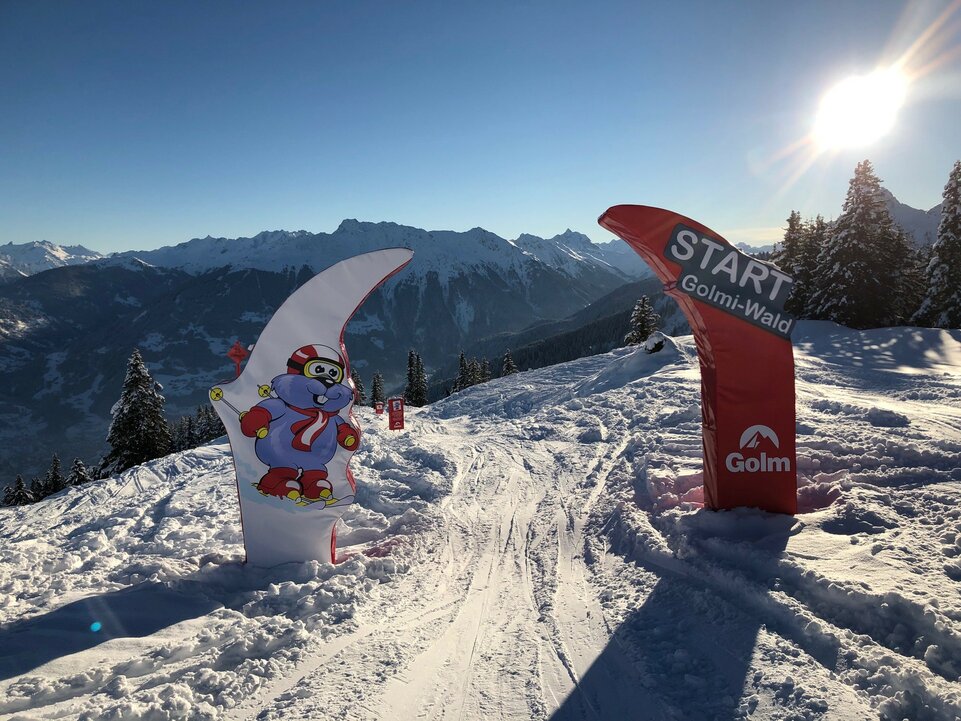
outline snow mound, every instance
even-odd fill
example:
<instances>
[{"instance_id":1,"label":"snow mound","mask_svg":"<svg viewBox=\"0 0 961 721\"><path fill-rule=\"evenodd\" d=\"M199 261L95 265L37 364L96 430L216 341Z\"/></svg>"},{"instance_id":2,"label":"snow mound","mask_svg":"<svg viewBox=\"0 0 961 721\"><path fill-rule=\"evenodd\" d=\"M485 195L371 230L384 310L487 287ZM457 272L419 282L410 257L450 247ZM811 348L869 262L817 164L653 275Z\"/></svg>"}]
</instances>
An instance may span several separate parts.
<instances>
[{"instance_id":1,"label":"snow mound","mask_svg":"<svg viewBox=\"0 0 961 721\"><path fill-rule=\"evenodd\" d=\"M690 366L693 351L690 347L682 350L675 339L658 334L663 340L664 348L654 354L646 345L640 345L633 348L615 351L615 359L602 370L593 376L576 385L576 395L583 396L600 393L627 385L637 380L651 375L670 365L681 366Z\"/></svg>"}]
</instances>

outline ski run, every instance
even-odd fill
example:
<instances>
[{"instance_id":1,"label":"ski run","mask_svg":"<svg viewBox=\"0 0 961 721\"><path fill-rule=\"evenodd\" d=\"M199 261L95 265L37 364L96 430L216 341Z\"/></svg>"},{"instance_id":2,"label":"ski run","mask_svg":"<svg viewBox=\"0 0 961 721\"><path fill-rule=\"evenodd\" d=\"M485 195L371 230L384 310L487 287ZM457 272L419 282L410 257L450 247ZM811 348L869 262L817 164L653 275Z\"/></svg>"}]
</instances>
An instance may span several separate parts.
<instances>
[{"instance_id":1,"label":"ski run","mask_svg":"<svg viewBox=\"0 0 961 721\"><path fill-rule=\"evenodd\" d=\"M794 518L747 510L712 512L701 509L699 371L691 337L669 339L659 354L633 347L492 381L409 413L406 431L387 432L386 417L358 410L365 440L352 465L360 487L338 533L338 564L305 563L266 570L245 566L232 463L226 441L171 456L21 508L0 508L0 719L212 719L264 721L272 719L958 719L961 705L961 332L905 328L855 332L824 322L803 322L796 329L800 514Z\"/></svg>"}]
</instances>

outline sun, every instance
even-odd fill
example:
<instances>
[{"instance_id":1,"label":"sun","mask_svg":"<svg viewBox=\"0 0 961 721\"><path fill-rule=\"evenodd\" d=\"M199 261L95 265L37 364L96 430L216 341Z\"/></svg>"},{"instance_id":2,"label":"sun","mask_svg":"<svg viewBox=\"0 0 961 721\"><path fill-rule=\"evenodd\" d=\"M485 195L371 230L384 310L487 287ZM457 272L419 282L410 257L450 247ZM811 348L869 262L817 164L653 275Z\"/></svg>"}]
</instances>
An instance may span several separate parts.
<instances>
[{"instance_id":1,"label":"sun","mask_svg":"<svg viewBox=\"0 0 961 721\"><path fill-rule=\"evenodd\" d=\"M896 67L890 67L867 75L850 77L834 86L822 99L816 119L813 136L821 150L837 150L862 147L874 143L888 133L894 126L898 111L906 99L908 78Z\"/></svg>"}]
</instances>

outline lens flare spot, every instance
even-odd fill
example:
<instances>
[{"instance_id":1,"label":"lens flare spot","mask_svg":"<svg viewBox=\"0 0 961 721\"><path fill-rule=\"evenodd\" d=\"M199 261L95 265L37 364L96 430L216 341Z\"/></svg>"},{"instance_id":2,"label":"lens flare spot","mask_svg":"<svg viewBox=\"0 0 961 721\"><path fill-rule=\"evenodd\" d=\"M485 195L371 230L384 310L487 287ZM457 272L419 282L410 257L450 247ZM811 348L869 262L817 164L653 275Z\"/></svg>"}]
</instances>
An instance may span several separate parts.
<instances>
[{"instance_id":1,"label":"lens flare spot","mask_svg":"<svg viewBox=\"0 0 961 721\"><path fill-rule=\"evenodd\" d=\"M898 112L905 100L908 84L907 77L896 66L876 71L868 75L851 77L834 86L822 99L815 123L813 135L822 150L836 150L861 147L874 143L889 132L894 126Z\"/></svg>"},{"instance_id":2,"label":"lens flare spot","mask_svg":"<svg viewBox=\"0 0 961 721\"><path fill-rule=\"evenodd\" d=\"M99 632L102 628L102 624L98 621L94 621L94 622L90 624L90 631L95 633Z\"/></svg>"}]
</instances>

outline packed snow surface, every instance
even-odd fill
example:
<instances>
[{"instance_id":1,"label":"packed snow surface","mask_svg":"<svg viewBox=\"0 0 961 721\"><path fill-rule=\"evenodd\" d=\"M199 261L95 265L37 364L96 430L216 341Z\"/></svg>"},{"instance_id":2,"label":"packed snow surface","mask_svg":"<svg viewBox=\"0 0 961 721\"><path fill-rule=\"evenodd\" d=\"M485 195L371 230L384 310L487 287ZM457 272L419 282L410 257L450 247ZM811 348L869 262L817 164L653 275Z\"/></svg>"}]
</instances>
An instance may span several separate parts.
<instances>
[{"instance_id":1,"label":"packed snow surface","mask_svg":"<svg viewBox=\"0 0 961 721\"><path fill-rule=\"evenodd\" d=\"M245 566L229 449L221 443L166 458L21 509L0 509L0 718L13 719L677 719L957 719L961 708L961 332L909 329L852 332L827 323L801 323L797 329L798 451L801 513L794 518L745 509L716 513L701 508L699 378L692 340L667 338L660 353L630 348L493 381L409 414L406 431L388 433L384 417L362 410L365 444L353 463L361 490L340 531L338 565L304 563L264 570Z\"/></svg>"}]
</instances>

